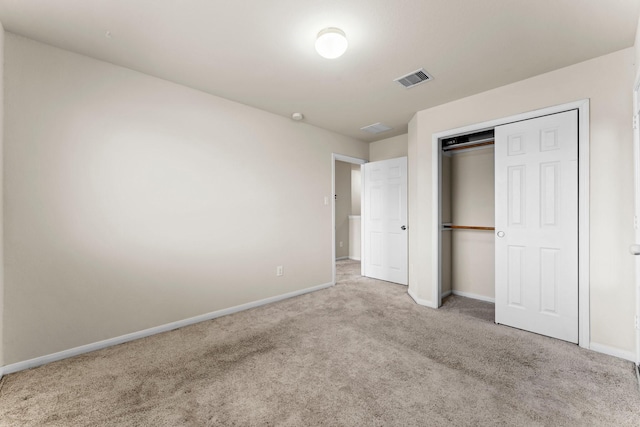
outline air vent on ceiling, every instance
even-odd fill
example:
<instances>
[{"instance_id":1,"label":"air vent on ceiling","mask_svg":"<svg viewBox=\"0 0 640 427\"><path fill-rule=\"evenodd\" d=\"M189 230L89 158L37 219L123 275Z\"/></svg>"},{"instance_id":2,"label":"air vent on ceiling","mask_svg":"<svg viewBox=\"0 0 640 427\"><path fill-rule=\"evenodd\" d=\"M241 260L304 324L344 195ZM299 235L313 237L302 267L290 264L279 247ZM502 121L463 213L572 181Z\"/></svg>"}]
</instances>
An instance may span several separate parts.
<instances>
[{"instance_id":1,"label":"air vent on ceiling","mask_svg":"<svg viewBox=\"0 0 640 427\"><path fill-rule=\"evenodd\" d=\"M429 74L422 68L404 76L398 78L394 80L406 88L410 88L433 79L433 77Z\"/></svg>"},{"instance_id":2,"label":"air vent on ceiling","mask_svg":"<svg viewBox=\"0 0 640 427\"><path fill-rule=\"evenodd\" d=\"M361 128L362 131L368 132L374 134L382 133L383 132L393 129L393 128L387 125L380 123L375 123Z\"/></svg>"}]
</instances>

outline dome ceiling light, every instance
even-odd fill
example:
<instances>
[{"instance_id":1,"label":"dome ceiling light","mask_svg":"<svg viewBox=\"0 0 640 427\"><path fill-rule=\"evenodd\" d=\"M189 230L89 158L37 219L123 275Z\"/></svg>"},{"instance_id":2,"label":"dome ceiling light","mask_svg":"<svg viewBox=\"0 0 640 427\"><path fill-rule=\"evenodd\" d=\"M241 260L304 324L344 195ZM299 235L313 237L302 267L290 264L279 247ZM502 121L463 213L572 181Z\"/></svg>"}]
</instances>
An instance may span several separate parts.
<instances>
[{"instance_id":1,"label":"dome ceiling light","mask_svg":"<svg viewBox=\"0 0 640 427\"><path fill-rule=\"evenodd\" d=\"M315 46L316 51L323 57L329 59L334 59L339 57L344 54L348 46L348 42L345 34L341 29L333 27L322 29L318 34Z\"/></svg>"}]
</instances>

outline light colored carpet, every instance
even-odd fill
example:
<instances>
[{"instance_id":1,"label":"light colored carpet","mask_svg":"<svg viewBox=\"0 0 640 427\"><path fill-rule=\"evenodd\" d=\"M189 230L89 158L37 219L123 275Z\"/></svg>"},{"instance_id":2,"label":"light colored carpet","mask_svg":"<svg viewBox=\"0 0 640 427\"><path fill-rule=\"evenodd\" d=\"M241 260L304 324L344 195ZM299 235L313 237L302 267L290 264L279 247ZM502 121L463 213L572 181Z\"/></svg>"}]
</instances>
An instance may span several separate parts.
<instances>
[{"instance_id":1,"label":"light colored carpet","mask_svg":"<svg viewBox=\"0 0 640 427\"><path fill-rule=\"evenodd\" d=\"M573 425L640 426L640 396L632 363L582 349L574 345L492 323L494 305L452 296L439 311L417 306L406 293L406 287L359 277L359 263L344 261L339 263L339 283L332 288L7 376L0 393L0 424L4 426L59 426L296 425L394 425L398 426L489 425Z\"/></svg>"}]
</instances>

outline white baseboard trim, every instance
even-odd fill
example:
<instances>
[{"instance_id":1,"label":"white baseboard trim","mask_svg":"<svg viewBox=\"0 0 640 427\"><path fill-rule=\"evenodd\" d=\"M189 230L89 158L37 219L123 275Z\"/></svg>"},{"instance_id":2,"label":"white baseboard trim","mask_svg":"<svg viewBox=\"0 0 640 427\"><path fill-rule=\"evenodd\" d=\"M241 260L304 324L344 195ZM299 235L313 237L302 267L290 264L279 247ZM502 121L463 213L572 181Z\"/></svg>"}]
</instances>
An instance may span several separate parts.
<instances>
[{"instance_id":1,"label":"white baseboard trim","mask_svg":"<svg viewBox=\"0 0 640 427\"><path fill-rule=\"evenodd\" d=\"M452 294L461 296L473 299L475 299L487 302L495 303L495 299L493 298L488 297L471 293L458 291L456 290L452 290L451 292Z\"/></svg>"},{"instance_id":2,"label":"white baseboard trim","mask_svg":"<svg viewBox=\"0 0 640 427\"><path fill-rule=\"evenodd\" d=\"M348 256L344 256L342 257L338 257L337 256L336 261L349 259L349 257Z\"/></svg>"},{"instance_id":3,"label":"white baseboard trim","mask_svg":"<svg viewBox=\"0 0 640 427\"><path fill-rule=\"evenodd\" d=\"M452 294L452 291L450 290L448 291L447 291L441 294L441 298L444 298Z\"/></svg>"},{"instance_id":4,"label":"white baseboard trim","mask_svg":"<svg viewBox=\"0 0 640 427\"><path fill-rule=\"evenodd\" d=\"M419 305L437 309L438 308L433 302L419 298L411 288L409 288L407 292L408 292L409 296Z\"/></svg>"},{"instance_id":5,"label":"white baseboard trim","mask_svg":"<svg viewBox=\"0 0 640 427\"><path fill-rule=\"evenodd\" d=\"M589 349L594 351L627 360L635 363L636 359L634 352L624 350L593 342L593 340L590 344Z\"/></svg>"},{"instance_id":6,"label":"white baseboard trim","mask_svg":"<svg viewBox=\"0 0 640 427\"><path fill-rule=\"evenodd\" d=\"M361 258L351 257L352 256L348 257L350 260L359 261L361 261Z\"/></svg>"},{"instance_id":7,"label":"white baseboard trim","mask_svg":"<svg viewBox=\"0 0 640 427\"><path fill-rule=\"evenodd\" d=\"M177 321L143 330L120 336L73 348L55 353L7 365L0 367L0 378L4 375L13 373L90 352L157 334L165 332L231 314L287 299L327 288L332 286L336 283L331 282L312 287L232 307Z\"/></svg>"}]
</instances>

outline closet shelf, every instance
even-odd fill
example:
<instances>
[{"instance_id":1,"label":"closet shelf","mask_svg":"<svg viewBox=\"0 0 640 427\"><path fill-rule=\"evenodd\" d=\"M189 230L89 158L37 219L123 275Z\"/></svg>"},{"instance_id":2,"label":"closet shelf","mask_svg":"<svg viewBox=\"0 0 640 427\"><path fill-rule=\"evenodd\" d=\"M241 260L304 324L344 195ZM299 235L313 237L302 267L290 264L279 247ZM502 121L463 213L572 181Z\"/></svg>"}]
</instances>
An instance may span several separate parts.
<instances>
[{"instance_id":1,"label":"closet shelf","mask_svg":"<svg viewBox=\"0 0 640 427\"><path fill-rule=\"evenodd\" d=\"M486 141L475 143L467 143L453 146L445 147L444 146L443 151L448 152L448 151L465 150L469 149L474 148L491 145L494 145L494 140L489 140L491 141Z\"/></svg>"},{"instance_id":2,"label":"closet shelf","mask_svg":"<svg viewBox=\"0 0 640 427\"><path fill-rule=\"evenodd\" d=\"M444 224L443 227L444 230L455 229L476 230L490 231L494 231L495 227L476 226L454 225L448 224Z\"/></svg>"}]
</instances>

